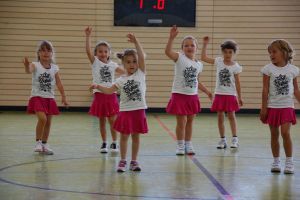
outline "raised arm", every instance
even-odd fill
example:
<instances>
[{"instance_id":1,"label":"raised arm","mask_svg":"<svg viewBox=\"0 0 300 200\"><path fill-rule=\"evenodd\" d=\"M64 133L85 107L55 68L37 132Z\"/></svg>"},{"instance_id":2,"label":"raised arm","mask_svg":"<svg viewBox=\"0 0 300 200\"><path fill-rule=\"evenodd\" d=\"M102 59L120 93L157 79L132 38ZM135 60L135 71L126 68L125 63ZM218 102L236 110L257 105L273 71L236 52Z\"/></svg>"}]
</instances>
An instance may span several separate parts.
<instances>
[{"instance_id":1,"label":"raised arm","mask_svg":"<svg viewBox=\"0 0 300 200\"><path fill-rule=\"evenodd\" d=\"M243 106L243 101L241 95L241 90L240 81L239 74L235 74L234 76L235 76L236 89L238 97L238 101L240 106Z\"/></svg>"},{"instance_id":2,"label":"raised arm","mask_svg":"<svg viewBox=\"0 0 300 200\"><path fill-rule=\"evenodd\" d=\"M62 101L61 99L63 105L66 106L70 105L69 104L66 99L66 94L65 96L64 88L62 83L58 72L55 74L56 84L56 85L61 95L62 99Z\"/></svg>"},{"instance_id":3,"label":"raised arm","mask_svg":"<svg viewBox=\"0 0 300 200\"><path fill-rule=\"evenodd\" d=\"M207 55L207 48L209 41L209 37L207 36L206 35L203 39L203 44L201 54L201 60L207 63L214 64L215 60L213 58L209 58Z\"/></svg>"},{"instance_id":4,"label":"raised arm","mask_svg":"<svg viewBox=\"0 0 300 200\"><path fill-rule=\"evenodd\" d=\"M178 34L178 30L175 24L170 30L170 33L169 38L167 44L165 48L165 53L169 58L175 62L176 62L179 56L180 55L176 52L172 50L172 47L174 40Z\"/></svg>"},{"instance_id":5,"label":"raised arm","mask_svg":"<svg viewBox=\"0 0 300 200\"><path fill-rule=\"evenodd\" d=\"M85 29L86 41L86 53L91 64L93 64L95 59L94 56L93 52L91 50L91 37L92 27L89 27L89 26Z\"/></svg>"},{"instance_id":6,"label":"raised arm","mask_svg":"<svg viewBox=\"0 0 300 200\"><path fill-rule=\"evenodd\" d=\"M25 72L29 74L30 73L32 73L35 69L35 65L29 61L28 57L24 57L23 62L23 63L25 67Z\"/></svg>"},{"instance_id":7,"label":"raised arm","mask_svg":"<svg viewBox=\"0 0 300 200\"><path fill-rule=\"evenodd\" d=\"M117 86L115 84L110 87L106 87L96 84L92 84L89 88L90 92L92 89L97 89L102 91L103 93L108 94L112 94L118 90Z\"/></svg>"},{"instance_id":8,"label":"raised arm","mask_svg":"<svg viewBox=\"0 0 300 200\"><path fill-rule=\"evenodd\" d=\"M263 121L265 121L267 117L267 106L269 91L269 85L270 77L264 74L263 77L263 83L262 98L262 102L260 114L260 119Z\"/></svg>"},{"instance_id":9,"label":"raised arm","mask_svg":"<svg viewBox=\"0 0 300 200\"><path fill-rule=\"evenodd\" d=\"M145 69L145 55L142 47L140 43L137 38L136 38L134 34L130 33L128 35L127 33L128 42L134 43L135 47L137 51L138 59L138 65L139 69L143 71L144 73Z\"/></svg>"}]
</instances>

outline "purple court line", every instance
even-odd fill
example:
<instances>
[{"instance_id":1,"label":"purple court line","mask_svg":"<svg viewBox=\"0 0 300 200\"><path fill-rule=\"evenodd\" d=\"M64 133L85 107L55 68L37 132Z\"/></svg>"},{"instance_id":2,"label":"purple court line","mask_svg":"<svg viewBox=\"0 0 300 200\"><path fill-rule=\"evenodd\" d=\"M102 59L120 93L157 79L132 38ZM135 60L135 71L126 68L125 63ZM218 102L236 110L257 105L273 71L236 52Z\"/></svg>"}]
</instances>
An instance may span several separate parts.
<instances>
[{"instance_id":1,"label":"purple court line","mask_svg":"<svg viewBox=\"0 0 300 200\"><path fill-rule=\"evenodd\" d=\"M195 156L191 155L188 156L198 168L199 169L203 172L206 177L210 180L217 190L221 193L222 197L226 200L234 200L233 196L228 192L226 190L213 176L199 161ZM162 122L158 116L154 116L162 128L176 141L176 137L174 133Z\"/></svg>"}]
</instances>

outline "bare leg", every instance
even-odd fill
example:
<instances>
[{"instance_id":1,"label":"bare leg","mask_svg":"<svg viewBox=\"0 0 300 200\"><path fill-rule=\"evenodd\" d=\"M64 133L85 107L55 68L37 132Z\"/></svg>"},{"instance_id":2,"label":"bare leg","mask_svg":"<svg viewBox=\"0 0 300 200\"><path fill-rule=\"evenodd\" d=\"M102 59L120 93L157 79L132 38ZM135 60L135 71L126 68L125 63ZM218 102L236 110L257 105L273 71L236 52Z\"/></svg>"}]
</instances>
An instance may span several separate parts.
<instances>
[{"instance_id":1,"label":"bare leg","mask_svg":"<svg viewBox=\"0 0 300 200\"><path fill-rule=\"evenodd\" d=\"M117 133L113 127L115 119L115 116L112 116L108 118L109 124L110 124L110 128L112 139L113 141L117 141Z\"/></svg>"},{"instance_id":2,"label":"bare leg","mask_svg":"<svg viewBox=\"0 0 300 200\"><path fill-rule=\"evenodd\" d=\"M131 135L132 139L132 160L137 160L138 150L139 152L140 139L139 135L141 134L133 134Z\"/></svg>"},{"instance_id":3,"label":"bare leg","mask_svg":"<svg viewBox=\"0 0 300 200\"><path fill-rule=\"evenodd\" d=\"M181 115L176 115L177 122L176 127L176 134L177 140L184 140L185 134L185 129L187 121L187 116Z\"/></svg>"},{"instance_id":4,"label":"bare leg","mask_svg":"<svg viewBox=\"0 0 300 200\"><path fill-rule=\"evenodd\" d=\"M43 112L36 112L36 117L37 115L38 121L36 127L36 140L42 140L43 135L45 126L47 122L47 117L45 113Z\"/></svg>"},{"instance_id":5,"label":"bare leg","mask_svg":"<svg viewBox=\"0 0 300 200\"><path fill-rule=\"evenodd\" d=\"M279 127L271 126L270 124L271 138L271 146L273 157L279 157L280 155L280 151L279 134Z\"/></svg>"},{"instance_id":6,"label":"bare leg","mask_svg":"<svg viewBox=\"0 0 300 200\"><path fill-rule=\"evenodd\" d=\"M236 126L237 128L236 121L235 112L228 112L227 115L229 116L227 116L230 123L231 130L232 134L232 136L237 136L236 131L237 133L237 129Z\"/></svg>"},{"instance_id":7,"label":"bare leg","mask_svg":"<svg viewBox=\"0 0 300 200\"><path fill-rule=\"evenodd\" d=\"M126 160L127 148L128 139L130 135L126 134L119 134L121 135L120 138L120 150L121 160Z\"/></svg>"},{"instance_id":8,"label":"bare leg","mask_svg":"<svg viewBox=\"0 0 300 200\"><path fill-rule=\"evenodd\" d=\"M48 140L48 139L50 132L51 124L52 120L52 116L50 115L45 116L47 117L47 121L45 125L44 130L42 137L42 141L45 142L49 141Z\"/></svg>"},{"instance_id":9,"label":"bare leg","mask_svg":"<svg viewBox=\"0 0 300 200\"><path fill-rule=\"evenodd\" d=\"M290 135L290 131L291 123L286 123L281 126L281 135L283 139L283 144L286 156L287 157L292 157L292 141Z\"/></svg>"},{"instance_id":10,"label":"bare leg","mask_svg":"<svg viewBox=\"0 0 300 200\"><path fill-rule=\"evenodd\" d=\"M196 115L189 115L188 114L187 119L185 130L185 141L191 141L192 136L193 124L193 120L195 116Z\"/></svg>"},{"instance_id":11,"label":"bare leg","mask_svg":"<svg viewBox=\"0 0 300 200\"><path fill-rule=\"evenodd\" d=\"M100 117L99 120L99 124L100 134L103 142L106 142L107 141L106 138L107 140L106 135L106 118L104 117Z\"/></svg>"},{"instance_id":12,"label":"bare leg","mask_svg":"<svg viewBox=\"0 0 300 200\"><path fill-rule=\"evenodd\" d=\"M217 113L218 119L218 125L220 137L225 137L225 133L224 120L224 112L219 112Z\"/></svg>"}]
</instances>

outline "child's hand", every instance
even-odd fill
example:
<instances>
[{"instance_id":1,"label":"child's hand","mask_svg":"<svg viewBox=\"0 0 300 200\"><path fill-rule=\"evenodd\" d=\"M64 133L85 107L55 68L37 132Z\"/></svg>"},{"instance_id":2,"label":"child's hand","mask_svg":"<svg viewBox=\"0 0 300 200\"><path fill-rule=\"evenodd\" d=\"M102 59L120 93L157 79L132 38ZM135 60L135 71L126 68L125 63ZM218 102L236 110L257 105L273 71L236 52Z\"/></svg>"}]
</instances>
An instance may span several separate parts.
<instances>
[{"instance_id":1,"label":"child's hand","mask_svg":"<svg viewBox=\"0 0 300 200\"><path fill-rule=\"evenodd\" d=\"M208 91L207 95L212 102L213 97L212 93L209 91Z\"/></svg>"},{"instance_id":2,"label":"child's hand","mask_svg":"<svg viewBox=\"0 0 300 200\"><path fill-rule=\"evenodd\" d=\"M92 27L88 26L89 27L85 28L85 32L86 36L90 36L92 31Z\"/></svg>"},{"instance_id":3,"label":"child's hand","mask_svg":"<svg viewBox=\"0 0 300 200\"><path fill-rule=\"evenodd\" d=\"M68 107L69 103L67 101L65 96L62 96L62 104L67 107Z\"/></svg>"},{"instance_id":4,"label":"child's hand","mask_svg":"<svg viewBox=\"0 0 300 200\"><path fill-rule=\"evenodd\" d=\"M266 108L262 108L260 111L260 120L263 122L265 122L267 118L267 109Z\"/></svg>"},{"instance_id":5,"label":"child's hand","mask_svg":"<svg viewBox=\"0 0 300 200\"><path fill-rule=\"evenodd\" d=\"M174 39L175 37L176 39L176 35L177 36L179 32L177 27L178 26L174 25L173 26L170 30L170 38Z\"/></svg>"},{"instance_id":6,"label":"child's hand","mask_svg":"<svg viewBox=\"0 0 300 200\"><path fill-rule=\"evenodd\" d=\"M129 35L128 33L126 37L128 38L128 42L135 43L137 42L137 40L134 34L133 33L129 33Z\"/></svg>"},{"instance_id":7,"label":"child's hand","mask_svg":"<svg viewBox=\"0 0 300 200\"><path fill-rule=\"evenodd\" d=\"M24 57L23 62L23 63L25 67L29 67L30 63L28 57Z\"/></svg>"},{"instance_id":8,"label":"child's hand","mask_svg":"<svg viewBox=\"0 0 300 200\"><path fill-rule=\"evenodd\" d=\"M208 44L210 39L208 36L204 36L206 37L203 37L203 44Z\"/></svg>"},{"instance_id":9,"label":"child's hand","mask_svg":"<svg viewBox=\"0 0 300 200\"><path fill-rule=\"evenodd\" d=\"M92 91L93 89L97 89L97 84L91 84L89 88L89 91Z\"/></svg>"},{"instance_id":10,"label":"child's hand","mask_svg":"<svg viewBox=\"0 0 300 200\"><path fill-rule=\"evenodd\" d=\"M238 98L238 102L240 106L243 106L243 102L242 98Z\"/></svg>"}]
</instances>

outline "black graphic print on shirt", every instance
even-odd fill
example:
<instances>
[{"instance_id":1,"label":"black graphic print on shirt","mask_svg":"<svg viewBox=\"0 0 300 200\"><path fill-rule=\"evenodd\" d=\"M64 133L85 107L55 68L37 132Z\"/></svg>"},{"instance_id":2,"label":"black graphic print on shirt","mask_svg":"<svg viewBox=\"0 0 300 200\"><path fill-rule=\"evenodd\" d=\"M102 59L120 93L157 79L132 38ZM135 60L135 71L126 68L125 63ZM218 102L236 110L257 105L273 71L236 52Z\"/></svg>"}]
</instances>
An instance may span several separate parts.
<instances>
[{"instance_id":1,"label":"black graphic print on shirt","mask_svg":"<svg viewBox=\"0 0 300 200\"><path fill-rule=\"evenodd\" d=\"M128 80L124 85L123 89L125 93L129 100L136 101L142 101L142 94L139 87L140 86L140 82L139 82L132 80Z\"/></svg>"},{"instance_id":2,"label":"black graphic print on shirt","mask_svg":"<svg viewBox=\"0 0 300 200\"><path fill-rule=\"evenodd\" d=\"M191 66L187 68L183 71L184 81L185 88L186 87L195 88L197 83L197 69L192 66Z\"/></svg>"},{"instance_id":3,"label":"black graphic print on shirt","mask_svg":"<svg viewBox=\"0 0 300 200\"><path fill-rule=\"evenodd\" d=\"M107 82L111 83L112 81L112 75L110 71L108 66L106 64L104 67L100 68L99 72L100 74L100 78L101 82Z\"/></svg>"},{"instance_id":4,"label":"black graphic print on shirt","mask_svg":"<svg viewBox=\"0 0 300 200\"><path fill-rule=\"evenodd\" d=\"M275 77L274 83L276 92L276 95L288 95L289 93L289 79L286 75L282 75L280 74L279 76Z\"/></svg>"},{"instance_id":5,"label":"black graphic print on shirt","mask_svg":"<svg viewBox=\"0 0 300 200\"><path fill-rule=\"evenodd\" d=\"M44 92L51 92L51 83L52 79L49 73L45 72L42 74L40 74L38 78L39 82L39 89Z\"/></svg>"},{"instance_id":6,"label":"black graphic print on shirt","mask_svg":"<svg viewBox=\"0 0 300 200\"><path fill-rule=\"evenodd\" d=\"M225 68L219 71L219 82L221 86L230 87L231 85L231 81L230 79L231 75L229 70Z\"/></svg>"}]
</instances>

